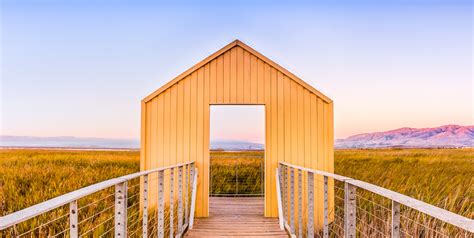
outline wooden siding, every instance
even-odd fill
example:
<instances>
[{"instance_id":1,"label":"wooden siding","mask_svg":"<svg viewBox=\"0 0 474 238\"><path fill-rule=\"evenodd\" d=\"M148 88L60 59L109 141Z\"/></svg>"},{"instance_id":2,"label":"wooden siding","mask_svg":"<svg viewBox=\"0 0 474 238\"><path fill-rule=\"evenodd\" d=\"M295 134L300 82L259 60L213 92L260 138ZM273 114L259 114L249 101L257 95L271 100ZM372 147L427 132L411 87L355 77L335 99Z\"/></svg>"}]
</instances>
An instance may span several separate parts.
<instances>
[{"instance_id":1,"label":"wooden siding","mask_svg":"<svg viewBox=\"0 0 474 238\"><path fill-rule=\"evenodd\" d=\"M275 171L279 160L310 168L333 172L333 106L332 101L278 65L242 43L238 42L225 47L186 72L178 78L167 84L143 100L142 111L142 145L141 170L195 160L199 170L196 217L208 217L209 175L209 121L211 105L265 105L266 136L265 147L265 217L278 217L275 181ZM321 202L315 206L315 210L322 211L322 180L318 179L314 186L318 188L316 200ZM316 219L319 225L323 221L321 217Z\"/></svg>"}]
</instances>

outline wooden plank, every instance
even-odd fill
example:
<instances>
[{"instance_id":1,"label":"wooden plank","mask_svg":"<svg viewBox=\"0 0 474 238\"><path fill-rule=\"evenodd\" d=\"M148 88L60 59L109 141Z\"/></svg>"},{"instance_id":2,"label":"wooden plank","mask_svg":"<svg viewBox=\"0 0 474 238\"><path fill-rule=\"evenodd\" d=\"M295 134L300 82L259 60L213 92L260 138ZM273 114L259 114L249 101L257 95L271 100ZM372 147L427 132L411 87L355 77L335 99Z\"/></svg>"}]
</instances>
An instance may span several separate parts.
<instances>
[{"instance_id":1,"label":"wooden plank","mask_svg":"<svg viewBox=\"0 0 474 238\"><path fill-rule=\"evenodd\" d=\"M164 102L163 108L164 106L163 121L163 134L164 132L163 139L163 165L165 166L170 165L170 155L171 151L170 150L171 137L170 135L171 131L170 121L171 113L171 109L170 105L171 97L170 89L168 89L168 93L164 94Z\"/></svg>"},{"instance_id":2,"label":"wooden plank","mask_svg":"<svg viewBox=\"0 0 474 238\"><path fill-rule=\"evenodd\" d=\"M203 132L203 136L202 140L203 142L202 149L203 167L202 171L203 183L203 216L208 216L208 208L209 186L209 172L210 160L209 156L210 132L210 108L209 104L210 96L209 92L210 82L210 77L207 69L204 80L203 111L203 126L202 124Z\"/></svg>"},{"instance_id":3,"label":"wooden plank","mask_svg":"<svg viewBox=\"0 0 474 238\"><path fill-rule=\"evenodd\" d=\"M250 102L255 104L258 103L258 60L254 55L250 55L250 98L251 96Z\"/></svg>"},{"instance_id":4,"label":"wooden plank","mask_svg":"<svg viewBox=\"0 0 474 238\"><path fill-rule=\"evenodd\" d=\"M270 186L276 183L276 179L275 170L278 165L278 123L277 119L278 117L277 84L277 71L273 68L271 68L270 73L270 97L271 113L270 117L271 119L271 123L270 128L272 132L271 135L271 151L270 167L266 167L266 173L270 173L270 179L265 181L268 183L270 202L267 206L270 206L269 217L278 217L277 205L276 192L275 186Z\"/></svg>"},{"instance_id":5,"label":"wooden plank","mask_svg":"<svg viewBox=\"0 0 474 238\"><path fill-rule=\"evenodd\" d=\"M244 51L243 54L243 86L242 84L243 92L243 96L242 103L252 103L252 100L250 95L251 93L251 77L251 62L250 55L248 51Z\"/></svg>"},{"instance_id":6,"label":"wooden plank","mask_svg":"<svg viewBox=\"0 0 474 238\"><path fill-rule=\"evenodd\" d=\"M237 78L236 84L237 96L236 103L243 103L244 95L244 88L243 83L244 85L244 75L243 66L244 62L243 55L244 53L242 48L240 47L236 47L236 75L237 73L236 80Z\"/></svg>"},{"instance_id":7,"label":"wooden plank","mask_svg":"<svg viewBox=\"0 0 474 238\"><path fill-rule=\"evenodd\" d=\"M211 60L209 67L209 90L209 102L212 103L216 103L217 101L217 80L216 82L217 71L216 67L217 59L216 59L212 61Z\"/></svg>"},{"instance_id":8,"label":"wooden plank","mask_svg":"<svg viewBox=\"0 0 474 238\"><path fill-rule=\"evenodd\" d=\"M264 202L263 198L241 198L243 197L232 198L210 197L210 217L196 219L193 229L188 231L185 235L185 237L229 237L237 236L257 237L288 237L285 231L281 230L278 224L278 219L272 218L266 218L262 216L264 208Z\"/></svg>"},{"instance_id":9,"label":"wooden plank","mask_svg":"<svg viewBox=\"0 0 474 238\"><path fill-rule=\"evenodd\" d=\"M196 146L196 161L198 161L197 167L199 171L203 171L203 169L206 165L204 161L203 152L203 146L204 134L203 130L204 120L203 122L204 116L204 68L200 68L197 73L198 76L197 81L197 105L196 103L197 111L197 115L196 119L197 123ZM204 196L204 176L202 175L198 177L198 184L196 206L196 213L198 217L206 216L204 207L206 198Z\"/></svg>"},{"instance_id":10,"label":"wooden plank","mask_svg":"<svg viewBox=\"0 0 474 238\"><path fill-rule=\"evenodd\" d=\"M216 98L215 103L223 103L224 101L224 89L223 85L224 81L224 77L223 73L224 73L223 59L224 59L222 55L217 58L216 62Z\"/></svg>"},{"instance_id":11,"label":"wooden plank","mask_svg":"<svg viewBox=\"0 0 474 238\"><path fill-rule=\"evenodd\" d=\"M230 101L230 97L231 93L230 92L231 88L230 83L230 76L231 72L230 68L231 62L231 51L226 53L223 56L223 99L222 103L229 103Z\"/></svg>"},{"instance_id":12,"label":"wooden plank","mask_svg":"<svg viewBox=\"0 0 474 238\"><path fill-rule=\"evenodd\" d=\"M237 103L237 48L232 48L230 52L230 103Z\"/></svg>"},{"instance_id":13,"label":"wooden plank","mask_svg":"<svg viewBox=\"0 0 474 238\"><path fill-rule=\"evenodd\" d=\"M257 79L258 83L257 90L257 97L258 103L265 103L265 85L264 81L265 75L264 66L264 62L260 60L257 60Z\"/></svg>"}]
</instances>

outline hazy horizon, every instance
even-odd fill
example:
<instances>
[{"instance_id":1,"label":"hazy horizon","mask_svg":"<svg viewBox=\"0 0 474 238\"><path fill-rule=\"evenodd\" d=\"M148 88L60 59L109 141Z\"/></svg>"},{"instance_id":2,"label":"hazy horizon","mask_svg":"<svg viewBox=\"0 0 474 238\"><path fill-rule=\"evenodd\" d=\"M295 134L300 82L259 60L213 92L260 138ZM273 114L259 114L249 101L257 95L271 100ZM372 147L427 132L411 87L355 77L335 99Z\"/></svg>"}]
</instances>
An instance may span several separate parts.
<instances>
[{"instance_id":1,"label":"hazy horizon","mask_svg":"<svg viewBox=\"0 0 474 238\"><path fill-rule=\"evenodd\" d=\"M39 136L63 136L138 139L140 131L140 100L193 65L235 39L239 39L292 72L334 100L335 138L344 138L355 134L407 127L422 128L449 124L474 125L472 69L472 1L424 0L407 1L399 0L378 1L368 0L355 2L347 0L290 3L273 0L271 5L250 1L233 1L222 4L211 1L170 3L162 4L144 0L128 1L110 1L4 0L1 9L0 74L1 78L0 135ZM240 112L229 112L220 121L232 121ZM248 130L250 123L234 124L236 131ZM246 135L249 141L262 140L254 135Z\"/></svg>"}]
</instances>

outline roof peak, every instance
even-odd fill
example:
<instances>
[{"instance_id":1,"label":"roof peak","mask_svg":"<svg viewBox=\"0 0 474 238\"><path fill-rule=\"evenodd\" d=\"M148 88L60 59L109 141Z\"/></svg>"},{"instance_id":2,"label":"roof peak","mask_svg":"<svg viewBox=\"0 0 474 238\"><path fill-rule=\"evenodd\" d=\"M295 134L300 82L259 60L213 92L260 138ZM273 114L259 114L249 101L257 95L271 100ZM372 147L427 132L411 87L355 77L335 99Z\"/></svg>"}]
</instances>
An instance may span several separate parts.
<instances>
[{"instance_id":1,"label":"roof peak","mask_svg":"<svg viewBox=\"0 0 474 238\"><path fill-rule=\"evenodd\" d=\"M220 49L207 57L193 66L176 77L143 99L142 102L146 103L151 100L170 87L192 73L193 72L231 49L236 46L238 46L242 48L281 72L291 79L310 91L319 97L324 101L328 103L332 103L332 100L316 89L283 67L273 61L238 39L236 39Z\"/></svg>"}]
</instances>

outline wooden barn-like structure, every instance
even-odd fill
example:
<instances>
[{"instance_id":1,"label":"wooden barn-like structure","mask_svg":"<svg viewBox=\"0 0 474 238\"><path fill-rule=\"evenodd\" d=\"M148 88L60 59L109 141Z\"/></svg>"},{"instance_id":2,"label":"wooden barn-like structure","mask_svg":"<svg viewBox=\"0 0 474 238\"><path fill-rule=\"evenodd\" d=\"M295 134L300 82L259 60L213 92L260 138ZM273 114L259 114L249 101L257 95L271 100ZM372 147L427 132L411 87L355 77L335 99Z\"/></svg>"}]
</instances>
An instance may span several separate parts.
<instances>
[{"instance_id":1,"label":"wooden barn-like structure","mask_svg":"<svg viewBox=\"0 0 474 238\"><path fill-rule=\"evenodd\" d=\"M297 165L329 172L334 171L333 152L333 104L332 100L304 81L279 65L242 42L236 40L206 58L172 80L142 100L141 139L141 171L188 161L195 161L199 172L196 202L196 217L205 217L209 216L209 151L210 105L265 105L265 189L264 216L269 217L278 217L276 182L276 170L279 162L286 162ZM322 211L323 201L323 190L315 189L315 211ZM321 187L322 177L316 180L315 187ZM316 222L322 221L322 213L317 213ZM331 207L333 191L332 186L329 193Z\"/></svg>"}]
</instances>

